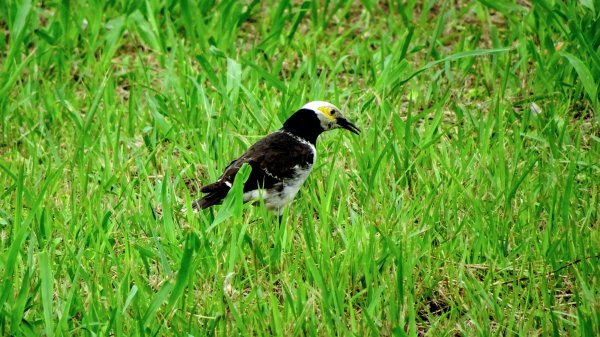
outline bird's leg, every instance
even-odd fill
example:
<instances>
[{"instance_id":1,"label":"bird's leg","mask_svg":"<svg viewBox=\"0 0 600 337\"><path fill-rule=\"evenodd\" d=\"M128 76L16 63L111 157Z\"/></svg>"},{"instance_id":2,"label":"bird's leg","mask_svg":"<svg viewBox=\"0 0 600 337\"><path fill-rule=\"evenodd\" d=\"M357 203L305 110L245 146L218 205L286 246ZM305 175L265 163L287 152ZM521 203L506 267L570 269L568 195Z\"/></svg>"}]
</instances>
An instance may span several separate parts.
<instances>
[{"instance_id":1,"label":"bird's leg","mask_svg":"<svg viewBox=\"0 0 600 337\"><path fill-rule=\"evenodd\" d=\"M255 268L259 267L258 266L257 261L258 263L256 252L256 248L254 244L253 240L250 239L251 247L252 248L253 260Z\"/></svg>"},{"instance_id":2,"label":"bird's leg","mask_svg":"<svg viewBox=\"0 0 600 337\"><path fill-rule=\"evenodd\" d=\"M277 212L278 216L278 221L279 227L281 226L283 218L283 209L279 208Z\"/></svg>"}]
</instances>

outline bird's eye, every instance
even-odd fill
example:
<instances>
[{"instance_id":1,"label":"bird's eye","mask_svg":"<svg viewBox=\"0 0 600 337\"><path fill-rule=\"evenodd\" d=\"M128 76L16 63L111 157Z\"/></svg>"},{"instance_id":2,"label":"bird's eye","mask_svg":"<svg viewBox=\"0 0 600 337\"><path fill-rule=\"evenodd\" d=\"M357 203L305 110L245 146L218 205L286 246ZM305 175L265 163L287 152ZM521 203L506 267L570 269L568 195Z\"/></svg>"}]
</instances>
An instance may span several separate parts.
<instances>
[{"instance_id":1,"label":"bird's eye","mask_svg":"<svg viewBox=\"0 0 600 337\"><path fill-rule=\"evenodd\" d=\"M337 111L334 109L332 109L330 113L332 116L336 116L335 115Z\"/></svg>"}]
</instances>

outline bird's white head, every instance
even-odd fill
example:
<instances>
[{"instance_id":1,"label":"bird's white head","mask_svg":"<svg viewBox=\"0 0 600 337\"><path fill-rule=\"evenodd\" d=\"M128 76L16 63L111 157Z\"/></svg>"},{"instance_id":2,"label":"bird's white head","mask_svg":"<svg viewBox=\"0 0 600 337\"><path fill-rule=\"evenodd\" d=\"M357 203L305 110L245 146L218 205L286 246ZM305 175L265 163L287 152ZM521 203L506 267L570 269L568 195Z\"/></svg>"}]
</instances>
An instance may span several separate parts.
<instances>
[{"instance_id":1,"label":"bird's white head","mask_svg":"<svg viewBox=\"0 0 600 337\"><path fill-rule=\"evenodd\" d=\"M360 130L352 123L345 118L341 112L340 109L331 103L323 101L313 101L304 105L301 109L305 109L313 111L318 118L323 129L325 131L337 128L343 128L348 130L356 134L359 134Z\"/></svg>"}]
</instances>

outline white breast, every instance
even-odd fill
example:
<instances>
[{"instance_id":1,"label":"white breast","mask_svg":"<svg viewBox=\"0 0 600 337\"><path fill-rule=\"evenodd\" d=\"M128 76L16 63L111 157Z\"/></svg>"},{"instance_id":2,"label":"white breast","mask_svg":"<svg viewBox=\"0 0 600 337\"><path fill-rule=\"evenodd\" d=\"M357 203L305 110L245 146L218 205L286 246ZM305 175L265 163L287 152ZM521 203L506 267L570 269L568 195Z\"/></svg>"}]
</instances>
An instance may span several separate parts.
<instances>
[{"instance_id":1,"label":"white breast","mask_svg":"<svg viewBox=\"0 0 600 337\"><path fill-rule=\"evenodd\" d=\"M244 193L243 197L245 202L258 200L261 196L265 203L265 205L270 211L274 211L280 215L281 215L285 206L294 200L294 199L302 185L306 180L312 170L314 163L316 160L316 151L313 145L308 142L305 142L310 145L313 153L313 162L306 166L302 166L298 165L294 166L295 173L292 178L285 179L283 188L275 188L267 190L255 190Z\"/></svg>"}]
</instances>

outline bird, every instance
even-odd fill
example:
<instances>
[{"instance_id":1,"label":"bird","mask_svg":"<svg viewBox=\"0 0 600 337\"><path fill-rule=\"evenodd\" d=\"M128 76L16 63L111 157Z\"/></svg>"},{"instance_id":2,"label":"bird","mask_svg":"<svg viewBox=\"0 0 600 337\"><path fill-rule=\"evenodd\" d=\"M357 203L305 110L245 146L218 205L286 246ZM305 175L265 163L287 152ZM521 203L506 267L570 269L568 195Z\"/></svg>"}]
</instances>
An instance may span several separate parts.
<instances>
[{"instance_id":1,"label":"bird","mask_svg":"<svg viewBox=\"0 0 600 337\"><path fill-rule=\"evenodd\" d=\"M251 166L251 173L243 187L243 202L255 202L262 198L265 206L268 210L277 214L281 218L284 208L293 201L301 186L307 178L315 163L317 157L316 144L318 136L327 131L339 128L345 129L357 135L361 132L359 128L347 119L335 105L324 101L311 101L292 114L283 124L281 128L269 134L252 145L242 155L227 166L216 182L201 187L199 191L206 194L192 203L192 210L196 212L222 203L231 188L235 177L244 163ZM186 212L185 208L181 211Z\"/></svg>"}]
</instances>

